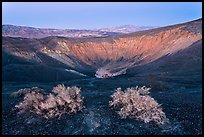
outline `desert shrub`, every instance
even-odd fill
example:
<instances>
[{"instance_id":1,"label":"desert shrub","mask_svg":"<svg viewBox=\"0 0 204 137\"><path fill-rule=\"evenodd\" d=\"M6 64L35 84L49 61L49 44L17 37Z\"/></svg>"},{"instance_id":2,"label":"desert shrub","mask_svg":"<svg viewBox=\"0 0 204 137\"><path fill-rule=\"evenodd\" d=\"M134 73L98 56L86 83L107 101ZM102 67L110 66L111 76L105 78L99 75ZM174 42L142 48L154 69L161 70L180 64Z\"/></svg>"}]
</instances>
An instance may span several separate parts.
<instances>
[{"instance_id":1,"label":"desert shrub","mask_svg":"<svg viewBox=\"0 0 204 137\"><path fill-rule=\"evenodd\" d=\"M24 98L23 102L22 102L15 106L15 107L19 109L19 113L18 111L19 114L30 112L35 113L39 113L36 111L40 108L38 108L39 104L43 101L45 97L44 98L43 94L32 91L33 92L30 92L26 93Z\"/></svg>"},{"instance_id":2,"label":"desert shrub","mask_svg":"<svg viewBox=\"0 0 204 137\"><path fill-rule=\"evenodd\" d=\"M42 93L31 91L33 92L27 92L25 95L23 102L22 102L15 106L19 111L19 113L31 112L32 113L40 115L46 118L52 118L57 116L59 117L63 114L68 113L66 114L76 113L81 110L82 110L83 106L83 100L80 94L80 88L76 87L66 87L63 85L57 85L57 86L53 88L52 92L48 95L43 95Z\"/></svg>"},{"instance_id":3,"label":"desert shrub","mask_svg":"<svg viewBox=\"0 0 204 137\"><path fill-rule=\"evenodd\" d=\"M112 101L109 102L110 107L111 107L117 111L117 112L121 117L122 118L130 118L144 121L145 123L154 122L155 122L160 125L165 123L169 120L166 117L165 113L162 110L161 105L156 102L152 97L148 95L149 93L150 88L146 88L144 85L143 87L129 88L128 88L124 91L121 90L121 88L117 88L115 92L111 97L112 97Z\"/></svg>"}]
</instances>

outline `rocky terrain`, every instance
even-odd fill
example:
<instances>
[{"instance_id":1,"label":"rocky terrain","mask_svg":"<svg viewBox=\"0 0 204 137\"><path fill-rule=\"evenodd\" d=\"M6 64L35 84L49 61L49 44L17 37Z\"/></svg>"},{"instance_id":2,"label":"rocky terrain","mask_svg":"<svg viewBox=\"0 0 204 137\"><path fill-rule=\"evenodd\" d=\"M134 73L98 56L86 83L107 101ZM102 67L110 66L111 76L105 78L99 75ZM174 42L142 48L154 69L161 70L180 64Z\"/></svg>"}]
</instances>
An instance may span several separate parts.
<instances>
[{"instance_id":1,"label":"rocky terrain","mask_svg":"<svg viewBox=\"0 0 204 137\"><path fill-rule=\"evenodd\" d=\"M122 25L124 26L113 27L109 28L107 28L97 29L100 31L110 32L121 33L128 33L140 31L147 30L155 28L159 28L160 27L146 26L141 26L127 25Z\"/></svg>"},{"instance_id":2,"label":"rocky terrain","mask_svg":"<svg viewBox=\"0 0 204 137\"><path fill-rule=\"evenodd\" d=\"M93 90L92 92L86 91L85 92L86 88L82 88L82 95L84 98L84 103L85 107L81 112L74 115L64 115L59 119L55 118L51 119L43 119L43 118L30 115L16 115L17 112L13 110L14 106L20 102L23 98L16 99L12 98L10 94L15 91L26 87L30 87L37 86L47 90L49 90L58 83L3 83L2 104L3 109L2 112L2 134L7 135L202 135L202 92L200 88L178 88L183 86L181 83L179 87L169 90L162 91L158 90L151 90L151 94L158 102L162 104L162 107L167 117L170 121L170 123L163 126L158 126L151 123L146 125L144 122L130 119L121 119L118 114L109 108L108 104L111 99L110 95L114 92L108 90L108 86L110 86L110 80L103 87L103 92L99 90ZM135 84L140 84L136 81L134 81ZM114 83L118 81L116 80Z\"/></svg>"},{"instance_id":3,"label":"rocky terrain","mask_svg":"<svg viewBox=\"0 0 204 137\"><path fill-rule=\"evenodd\" d=\"M2 93L2 133L11 135L16 134L24 134L73 135L73 134L96 135L100 134L107 135L131 135L193 135L202 135L202 19L198 19L190 22L159 28L137 32L124 34L119 34L106 37L74 38L69 38L53 36L37 39L3 36L2 51L2 78L3 82ZM16 104L23 100L22 98L16 99L12 98L10 94L20 89L35 86L42 88L48 91L58 84L63 84L66 86L77 86L81 88L84 101L86 107L82 112L75 115L66 115L59 119L53 119L47 120L28 115L17 115L13 109ZM162 107L170 123L163 126L157 126L151 123L147 124L140 121L129 119L122 119L112 110L107 106L110 100L110 96L116 88L121 87L123 90L129 87L142 86L144 85L151 88L150 94Z\"/></svg>"},{"instance_id":4,"label":"rocky terrain","mask_svg":"<svg viewBox=\"0 0 204 137\"><path fill-rule=\"evenodd\" d=\"M32 38L42 38L50 36L54 36L71 37L80 37L78 38L87 37L105 37L114 35L119 34L134 32L151 29L155 28L156 27L146 26L148 27L143 26L139 27L140 26L126 25L112 28L96 29L92 30L88 30L66 29L48 29L29 27L24 26L6 25L2 25L2 35L5 36L15 37Z\"/></svg>"},{"instance_id":5,"label":"rocky terrain","mask_svg":"<svg viewBox=\"0 0 204 137\"><path fill-rule=\"evenodd\" d=\"M83 30L67 29L63 30L55 29L44 29L29 27L20 26L8 25L3 25L2 28L2 35L5 36L17 37L30 38L42 38L50 36L55 36L72 37L105 37L113 35L118 33L110 32L101 31L87 30Z\"/></svg>"},{"instance_id":6,"label":"rocky terrain","mask_svg":"<svg viewBox=\"0 0 204 137\"><path fill-rule=\"evenodd\" d=\"M96 75L97 77L104 78L125 74L127 69L147 64L155 61L165 56L169 56L189 47L194 43L202 39L202 20L200 19L191 22L155 29L132 33L124 34L117 35L105 38L78 38L52 37L48 37L40 39L17 38L9 37L3 37L3 53L8 54L14 58L18 58L25 61L34 63L38 65L42 65L51 66L55 65L56 69L56 63L50 65L51 62L57 62L57 64L60 64L58 68L63 66L63 68L70 68L90 76Z\"/></svg>"}]
</instances>

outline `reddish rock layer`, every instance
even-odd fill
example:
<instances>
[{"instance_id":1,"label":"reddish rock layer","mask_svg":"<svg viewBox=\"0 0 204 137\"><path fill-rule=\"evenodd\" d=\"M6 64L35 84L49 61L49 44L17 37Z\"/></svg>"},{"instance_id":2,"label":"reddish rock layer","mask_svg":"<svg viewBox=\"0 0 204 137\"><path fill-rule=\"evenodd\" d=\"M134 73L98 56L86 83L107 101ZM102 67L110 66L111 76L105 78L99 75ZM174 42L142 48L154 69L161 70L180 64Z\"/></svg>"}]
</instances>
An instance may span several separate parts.
<instances>
[{"instance_id":1,"label":"reddish rock layer","mask_svg":"<svg viewBox=\"0 0 204 137\"><path fill-rule=\"evenodd\" d=\"M52 37L48 37L40 40L34 39L36 40L22 39L24 40L15 39L13 44L9 39L3 39L3 48L12 54L28 59L37 61L41 63L41 59L36 55L36 51L43 53L50 56L71 67L76 68L80 66L80 62L90 66L94 67L100 76L103 77L113 76L117 75L124 74L127 69L134 66L146 64L156 60L165 55L169 54L173 54L180 50L188 47L198 40L202 39L202 20L200 19L195 21L194 21L177 25L150 30L115 36L104 38L74 38ZM26 41L28 45L32 45L32 47L26 47L25 43ZM24 46L21 46L23 42Z\"/></svg>"}]
</instances>

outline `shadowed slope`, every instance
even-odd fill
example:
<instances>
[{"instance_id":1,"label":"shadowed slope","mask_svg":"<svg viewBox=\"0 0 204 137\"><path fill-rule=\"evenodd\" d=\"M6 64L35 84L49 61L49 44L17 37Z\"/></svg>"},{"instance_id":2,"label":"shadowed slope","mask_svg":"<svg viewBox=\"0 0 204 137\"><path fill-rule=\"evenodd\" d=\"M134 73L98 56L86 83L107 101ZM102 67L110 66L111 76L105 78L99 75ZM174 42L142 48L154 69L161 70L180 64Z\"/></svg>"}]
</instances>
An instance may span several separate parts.
<instances>
[{"instance_id":1,"label":"shadowed slope","mask_svg":"<svg viewBox=\"0 0 204 137\"><path fill-rule=\"evenodd\" d=\"M8 37L3 37L3 49L8 53L15 56L23 58L32 62L50 65L48 60L53 59L61 63L65 66L70 69L70 68L85 74L92 76L96 73L95 75L100 78L106 78L111 76L115 76L125 74L127 69L137 66L141 66L155 61L164 56L173 54L179 51L187 48L195 42L202 39L202 20L201 19L190 22L161 28L120 35L104 38L75 38L53 37L49 37L41 39L12 38Z\"/></svg>"}]
</instances>

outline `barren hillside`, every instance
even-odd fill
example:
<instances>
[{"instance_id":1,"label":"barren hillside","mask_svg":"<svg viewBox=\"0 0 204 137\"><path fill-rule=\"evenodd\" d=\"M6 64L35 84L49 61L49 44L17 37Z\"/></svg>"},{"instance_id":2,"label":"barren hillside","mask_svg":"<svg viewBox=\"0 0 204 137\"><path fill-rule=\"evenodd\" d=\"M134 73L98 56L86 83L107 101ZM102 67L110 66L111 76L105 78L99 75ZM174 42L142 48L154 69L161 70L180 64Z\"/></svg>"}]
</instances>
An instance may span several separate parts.
<instances>
[{"instance_id":1,"label":"barren hillside","mask_svg":"<svg viewBox=\"0 0 204 137\"><path fill-rule=\"evenodd\" d=\"M202 39L202 19L198 19L198 20L176 25L159 28L155 29L132 33L117 35L104 38L76 38L54 37L48 37L40 39L17 38L7 37L3 37L3 52L15 58L19 58L28 62L31 62L35 64L39 64L51 66L57 68L72 69L91 76L95 75L96 77L103 78L125 74L127 69L151 63L165 56L169 55L173 55L179 51L187 48L194 43ZM53 61L58 63L51 64Z\"/></svg>"}]
</instances>

